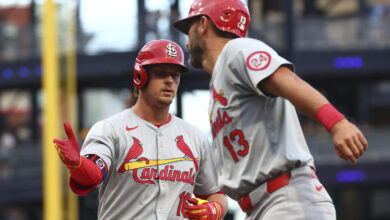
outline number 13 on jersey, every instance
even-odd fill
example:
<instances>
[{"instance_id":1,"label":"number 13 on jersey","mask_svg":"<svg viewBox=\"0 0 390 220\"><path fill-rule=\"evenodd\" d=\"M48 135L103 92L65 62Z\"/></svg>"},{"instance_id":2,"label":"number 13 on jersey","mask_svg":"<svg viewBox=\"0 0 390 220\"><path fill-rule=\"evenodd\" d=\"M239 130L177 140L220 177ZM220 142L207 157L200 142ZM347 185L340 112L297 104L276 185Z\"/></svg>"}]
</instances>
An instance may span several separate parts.
<instances>
[{"instance_id":1,"label":"number 13 on jersey","mask_svg":"<svg viewBox=\"0 0 390 220\"><path fill-rule=\"evenodd\" d=\"M229 137L225 136L224 139L224 145L229 151L232 157L235 162L238 162L239 160L238 156L244 157L248 154L249 148L248 142L246 140L244 135L242 131L238 129L236 129L231 132ZM235 143L236 139L240 149L236 151L233 147L232 143Z\"/></svg>"}]
</instances>

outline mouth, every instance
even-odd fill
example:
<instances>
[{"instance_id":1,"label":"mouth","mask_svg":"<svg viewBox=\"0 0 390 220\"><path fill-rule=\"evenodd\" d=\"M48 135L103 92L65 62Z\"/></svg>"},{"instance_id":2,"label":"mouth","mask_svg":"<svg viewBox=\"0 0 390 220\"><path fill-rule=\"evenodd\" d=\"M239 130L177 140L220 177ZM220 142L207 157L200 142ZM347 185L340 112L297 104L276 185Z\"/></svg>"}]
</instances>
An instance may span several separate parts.
<instances>
[{"instance_id":1,"label":"mouth","mask_svg":"<svg viewBox=\"0 0 390 220\"><path fill-rule=\"evenodd\" d=\"M169 96L173 95L173 93L174 93L172 89L163 89L162 92L164 95Z\"/></svg>"}]
</instances>

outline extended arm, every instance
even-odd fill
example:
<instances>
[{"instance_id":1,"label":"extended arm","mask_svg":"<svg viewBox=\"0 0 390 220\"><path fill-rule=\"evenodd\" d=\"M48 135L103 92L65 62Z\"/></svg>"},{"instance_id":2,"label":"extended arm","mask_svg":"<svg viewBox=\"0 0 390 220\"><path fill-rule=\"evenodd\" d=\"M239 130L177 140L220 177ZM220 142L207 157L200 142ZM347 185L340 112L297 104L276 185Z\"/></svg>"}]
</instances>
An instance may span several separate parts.
<instances>
[{"instance_id":1,"label":"extended arm","mask_svg":"<svg viewBox=\"0 0 390 220\"><path fill-rule=\"evenodd\" d=\"M68 139L64 140L54 139L53 141L61 159L64 164L68 169L70 174L70 186L74 192L80 195L86 195L96 187L103 179L103 173L99 166L97 165L91 160L84 157L80 156L80 150L78 142L69 123L67 121L64 125L64 128L67 135Z\"/></svg>"},{"instance_id":2,"label":"extended arm","mask_svg":"<svg viewBox=\"0 0 390 220\"><path fill-rule=\"evenodd\" d=\"M319 120L332 134L334 146L337 154L343 159L347 161L350 160L353 164L364 153L367 148L367 142L362 133L356 126L344 118L328 126L321 120L319 118L332 120L332 117L337 117L339 113L330 105L328 100L319 92L286 67L281 67L279 68L271 75L265 79L258 85L260 89L272 95L282 97L290 101L294 105L296 109L310 118Z\"/></svg>"}]
</instances>

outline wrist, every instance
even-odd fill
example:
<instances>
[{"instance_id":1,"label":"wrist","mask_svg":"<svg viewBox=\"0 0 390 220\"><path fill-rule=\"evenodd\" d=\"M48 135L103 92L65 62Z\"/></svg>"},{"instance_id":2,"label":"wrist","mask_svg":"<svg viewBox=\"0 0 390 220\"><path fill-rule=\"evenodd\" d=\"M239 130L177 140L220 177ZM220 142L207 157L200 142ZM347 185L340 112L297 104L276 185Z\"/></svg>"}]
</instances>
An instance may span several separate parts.
<instances>
[{"instance_id":1,"label":"wrist","mask_svg":"<svg viewBox=\"0 0 390 220\"><path fill-rule=\"evenodd\" d=\"M79 156L79 163L75 165L70 165L66 164L66 167L70 170L79 169L81 166L83 158L82 156Z\"/></svg>"},{"instance_id":2,"label":"wrist","mask_svg":"<svg viewBox=\"0 0 390 220\"><path fill-rule=\"evenodd\" d=\"M217 201L213 201L212 204L213 202L217 212L217 215L216 220L219 220L223 218L224 214L224 209L221 203Z\"/></svg>"},{"instance_id":3,"label":"wrist","mask_svg":"<svg viewBox=\"0 0 390 220\"><path fill-rule=\"evenodd\" d=\"M346 118L336 109L329 103L323 105L317 110L316 115L316 120L318 121L330 132L335 124L340 121Z\"/></svg>"}]
</instances>

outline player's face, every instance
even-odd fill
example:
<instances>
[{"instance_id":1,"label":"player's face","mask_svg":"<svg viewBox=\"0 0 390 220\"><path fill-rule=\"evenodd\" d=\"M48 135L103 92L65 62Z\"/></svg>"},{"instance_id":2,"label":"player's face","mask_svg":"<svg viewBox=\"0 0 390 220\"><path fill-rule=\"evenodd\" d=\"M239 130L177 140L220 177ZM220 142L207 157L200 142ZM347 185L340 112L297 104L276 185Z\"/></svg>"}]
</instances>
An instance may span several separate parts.
<instances>
[{"instance_id":1,"label":"player's face","mask_svg":"<svg viewBox=\"0 0 390 220\"><path fill-rule=\"evenodd\" d=\"M190 28L188 34L188 41L186 45L189 51L190 56L189 57L189 64L195 68L203 68L202 62L202 58L205 50L204 49L202 42L204 40L200 37L198 28L197 28L199 24L199 21L195 21L191 23L190 24Z\"/></svg>"},{"instance_id":2,"label":"player's face","mask_svg":"<svg viewBox=\"0 0 390 220\"><path fill-rule=\"evenodd\" d=\"M149 102L153 105L165 106L169 106L172 102L175 96L180 82L180 78L181 72L178 66L173 64L157 64L148 66L148 76L151 78L147 86L142 92L143 92L147 102Z\"/></svg>"}]
</instances>

